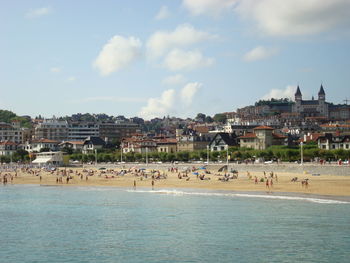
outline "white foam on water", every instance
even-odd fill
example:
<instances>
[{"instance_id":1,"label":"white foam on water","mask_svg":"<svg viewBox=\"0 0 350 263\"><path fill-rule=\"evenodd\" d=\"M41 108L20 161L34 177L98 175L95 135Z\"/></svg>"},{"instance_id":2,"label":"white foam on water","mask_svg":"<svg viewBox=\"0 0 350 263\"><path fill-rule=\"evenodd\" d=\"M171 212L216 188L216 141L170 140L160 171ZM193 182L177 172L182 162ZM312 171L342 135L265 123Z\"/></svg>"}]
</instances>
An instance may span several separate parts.
<instances>
[{"instance_id":1,"label":"white foam on water","mask_svg":"<svg viewBox=\"0 0 350 263\"><path fill-rule=\"evenodd\" d=\"M344 201L317 198L305 197L292 196L274 195L253 194L231 193L204 192L189 192L178 190L127 190L127 192L145 193L162 194L178 196L206 196L229 197L244 197L251 198L274 199L285 200L300 201L304 201L322 204L350 204L350 202Z\"/></svg>"}]
</instances>

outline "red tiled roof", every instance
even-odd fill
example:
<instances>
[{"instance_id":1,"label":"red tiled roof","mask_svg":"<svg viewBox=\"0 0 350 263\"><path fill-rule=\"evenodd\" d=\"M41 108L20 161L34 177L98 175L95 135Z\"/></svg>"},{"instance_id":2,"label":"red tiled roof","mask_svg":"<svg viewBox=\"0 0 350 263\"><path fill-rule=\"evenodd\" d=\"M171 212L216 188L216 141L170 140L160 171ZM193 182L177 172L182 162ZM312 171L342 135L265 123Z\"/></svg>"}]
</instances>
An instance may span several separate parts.
<instances>
[{"instance_id":1,"label":"red tiled roof","mask_svg":"<svg viewBox=\"0 0 350 263\"><path fill-rule=\"evenodd\" d=\"M68 143L75 145L83 145L84 143L84 141L65 141L67 142L61 142L63 143L61 144Z\"/></svg>"},{"instance_id":2,"label":"red tiled roof","mask_svg":"<svg viewBox=\"0 0 350 263\"><path fill-rule=\"evenodd\" d=\"M274 138L279 139L284 139L288 137L280 134L276 134L274 133L272 134Z\"/></svg>"},{"instance_id":3,"label":"red tiled roof","mask_svg":"<svg viewBox=\"0 0 350 263\"><path fill-rule=\"evenodd\" d=\"M255 130L275 130L271 127L267 126L259 126L255 128L253 129Z\"/></svg>"},{"instance_id":4,"label":"red tiled roof","mask_svg":"<svg viewBox=\"0 0 350 263\"><path fill-rule=\"evenodd\" d=\"M10 141L2 141L1 140L0 145L19 145L17 143Z\"/></svg>"},{"instance_id":5,"label":"red tiled roof","mask_svg":"<svg viewBox=\"0 0 350 263\"><path fill-rule=\"evenodd\" d=\"M156 142L159 144L176 144L177 142L176 138L164 138L166 139L162 139Z\"/></svg>"},{"instance_id":6,"label":"red tiled roof","mask_svg":"<svg viewBox=\"0 0 350 263\"><path fill-rule=\"evenodd\" d=\"M246 133L245 135L238 137L239 139L252 138L256 138L257 137L256 134L252 133Z\"/></svg>"},{"instance_id":7,"label":"red tiled roof","mask_svg":"<svg viewBox=\"0 0 350 263\"><path fill-rule=\"evenodd\" d=\"M314 133L306 136L306 141L305 139L304 141L305 137L300 138L299 141L300 142L306 142L313 141L317 141L320 136L324 136L323 135L322 133Z\"/></svg>"},{"instance_id":8,"label":"red tiled roof","mask_svg":"<svg viewBox=\"0 0 350 263\"><path fill-rule=\"evenodd\" d=\"M32 143L60 143L58 141L46 139L41 139L37 140L33 140Z\"/></svg>"}]
</instances>

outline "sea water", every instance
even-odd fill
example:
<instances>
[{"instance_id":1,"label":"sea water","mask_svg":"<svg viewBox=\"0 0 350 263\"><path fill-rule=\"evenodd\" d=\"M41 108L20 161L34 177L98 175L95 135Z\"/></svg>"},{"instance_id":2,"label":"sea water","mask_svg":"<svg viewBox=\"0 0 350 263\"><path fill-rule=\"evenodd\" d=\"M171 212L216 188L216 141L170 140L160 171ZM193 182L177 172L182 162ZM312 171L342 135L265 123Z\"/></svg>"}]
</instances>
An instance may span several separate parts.
<instances>
[{"instance_id":1,"label":"sea water","mask_svg":"<svg viewBox=\"0 0 350 263\"><path fill-rule=\"evenodd\" d=\"M259 194L195 190L160 190L141 189L133 190L111 187L70 187L26 185L8 185L0 188L0 262L186 262L350 262L350 202L310 196L286 196L278 194Z\"/></svg>"}]
</instances>

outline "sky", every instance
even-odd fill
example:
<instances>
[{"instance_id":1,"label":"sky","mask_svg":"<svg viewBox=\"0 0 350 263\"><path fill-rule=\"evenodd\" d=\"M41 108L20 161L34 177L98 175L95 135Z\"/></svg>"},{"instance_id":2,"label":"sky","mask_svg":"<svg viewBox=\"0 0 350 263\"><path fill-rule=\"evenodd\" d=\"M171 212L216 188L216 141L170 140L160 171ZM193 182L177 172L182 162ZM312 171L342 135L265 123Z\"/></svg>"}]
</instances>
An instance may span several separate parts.
<instances>
[{"instance_id":1,"label":"sky","mask_svg":"<svg viewBox=\"0 0 350 263\"><path fill-rule=\"evenodd\" d=\"M350 0L154 0L150 1L132 0L71 1L65 0L38 1L34 0L0 0L0 109L10 110L20 115L43 116L48 117L70 115L76 113L105 113L111 115L137 116L147 119L166 116L194 117L199 113L210 115L221 112L229 112L263 99L288 97L294 98L295 88L299 85L305 99L316 97L322 82L326 93L326 100L335 103L344 103L344 99L350 98Z\"/></svg>"}]
</instances>

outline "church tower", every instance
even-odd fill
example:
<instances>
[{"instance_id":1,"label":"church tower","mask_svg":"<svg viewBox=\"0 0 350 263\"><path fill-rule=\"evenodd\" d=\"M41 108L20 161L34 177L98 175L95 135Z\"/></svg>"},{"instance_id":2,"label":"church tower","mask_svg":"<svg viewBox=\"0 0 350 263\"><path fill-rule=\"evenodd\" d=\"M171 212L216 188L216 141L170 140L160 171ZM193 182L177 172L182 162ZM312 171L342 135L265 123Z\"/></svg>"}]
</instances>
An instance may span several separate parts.
<instances>
[{"instance_id":1,"label":"church tower","mask_svg":"<svg viewBox=\"0 0 350 263\"><path fill-rule=\"evenodd\" d=\"M299 85L297 86L297 90L295 94L295 101L297 102L302 100L302 94L300 90Z\"/></svg>"},{"instance_id":2,"label":"church tower","mask_svg":"<svg viewBox=\"0 0 350 263\"><path fill-rule=\"evenodd\" d=\"M329 113L328 107L328 103L326 103L325 98L326 97L324 89L322 83L319 91L318 94L318 99L319 109L320 115L324 117L328 117Z\"/></svg>"},{"instance_id":3,"label":"church tower","mask_svg":"<svg viewBox=\"0 0 350 263\"><path fill-rule=\"evenodd\" d=\"M300 90L299 86L298 84L297 89L295 95L295 103L294 103L292 111L295 112L300 113L301 111L302 95L301 91Z\"/></svg>"},{"instance_id":4,"label":"church tower","mask_svg":"<svg viewBox=\"0 0 350 263\"><path fill-rule=\"evenodd\" d=\"M322 83L319 91L318 94L318 100L321 101L325 101L325 93Z\"/></svg>"}]
</instances>

